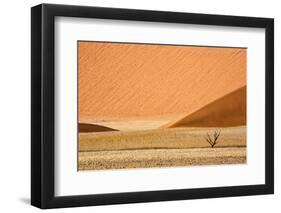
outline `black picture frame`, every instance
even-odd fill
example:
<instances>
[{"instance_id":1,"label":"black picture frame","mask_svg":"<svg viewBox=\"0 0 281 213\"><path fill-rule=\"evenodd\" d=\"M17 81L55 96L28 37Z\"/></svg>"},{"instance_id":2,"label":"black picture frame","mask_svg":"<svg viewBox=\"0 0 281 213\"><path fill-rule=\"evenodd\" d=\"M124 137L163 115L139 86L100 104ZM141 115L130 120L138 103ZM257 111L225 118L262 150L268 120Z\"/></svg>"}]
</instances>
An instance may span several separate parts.
<instances>
[{"instance_id":1,"label":"black picture frame","mask_svg":"<svg viewBox=\"0 0 281 213\"><path fill-rule=\"evenodd\" d=\"M31 8L31 204L42 209L51 208L70 207L115 204L149 202L176 200L206 198L211 198L268 194L274 193L274 19L268 18L263 18L217 15L171 12L109 8L42 4ZM257 185L235 186L216 187L212 188L185 189L154 191L103 194L64 196L55 197L54 193L55 185L54 155L55 115L54 106L55 102L54 67L55 51L54 42L54 21L57 16L109 19L154 22L230 26L258 28L264 28L266 33L265 64L266 105L265 152L265 184Z\"/></svg>"}]
</instances>

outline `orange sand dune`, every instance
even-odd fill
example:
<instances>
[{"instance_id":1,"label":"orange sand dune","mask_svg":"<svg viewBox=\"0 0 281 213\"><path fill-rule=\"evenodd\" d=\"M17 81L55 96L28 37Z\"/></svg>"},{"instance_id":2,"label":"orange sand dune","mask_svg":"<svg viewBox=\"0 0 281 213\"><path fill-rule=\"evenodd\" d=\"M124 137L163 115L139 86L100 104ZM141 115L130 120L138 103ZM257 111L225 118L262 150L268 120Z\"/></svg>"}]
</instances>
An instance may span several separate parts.
<instances>
[{"instance_id":1,"label":"orange sand dune","mask_svg":"<svg viewBox=\"0 0 281 213\"><path fill-rule=\"evenodd\" d=\"M240 48L225 48L205 47L137 44L112 43L94 42L78 42L78 48L79 60L78 64L79 72L78 96L79 108L79 118L112 117L116 118L163 115L177 113L183 113L187 114L201 108L207 104L233 91L246 85L246 49Z\"/></svg>"},{"instance_id":2,"label":"orange sand dune","mask_svg":"<svg viewBox=\"0 0 281 213\"><path fill-rule=\"evenodd\" d=\"M246 125L246 86L234 91L219 99L188 115L181 119L163 126L161 127L182 127L186 126L191 127L222 127L237 126Z\"/></svg>"},{"instance_id":3,"label":"orange sand dune","mask_svg":"<svg viewBox=\"0 0 281 213\"><path fill-rule=\"evenodd\" d=\"M118 131L118 130L111 128L99 125L93 124L83 123L79 123L78 128L79 126L79 131L80 133L93 132L98 132L113 131Z\"/></svg>"}]
</instances>

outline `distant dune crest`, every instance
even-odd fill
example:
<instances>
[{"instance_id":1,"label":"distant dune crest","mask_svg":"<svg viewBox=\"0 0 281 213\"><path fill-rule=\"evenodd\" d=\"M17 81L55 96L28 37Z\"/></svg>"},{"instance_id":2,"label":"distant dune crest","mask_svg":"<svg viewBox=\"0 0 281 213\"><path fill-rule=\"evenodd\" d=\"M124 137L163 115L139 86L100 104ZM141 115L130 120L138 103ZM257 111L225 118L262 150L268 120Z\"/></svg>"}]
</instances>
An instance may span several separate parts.
<instances>
[{"instance_id":1,"label":"distant dune crest","mask_svg":"<svg viewBox=\"0 0 281 213\"><path fill-rule=\"evenodd\" d=\"M246 85L214 101L195 111L176 121L167 124L162 126L162 128L185 127L222 127L239 126L246 125Z\"/></svg>"},{"instance_id":2,"label":"distant dune crest","mask_svg":"<svg viewBox=\"0 0 281 213\"><path fill-rule=\"evenodd\" d=\"M118 130L104 126L95 124L83 123L79 123L78 125L79 131L80 133L97 132L116 131L118 131Z\"/></svg>"}]
</instances>

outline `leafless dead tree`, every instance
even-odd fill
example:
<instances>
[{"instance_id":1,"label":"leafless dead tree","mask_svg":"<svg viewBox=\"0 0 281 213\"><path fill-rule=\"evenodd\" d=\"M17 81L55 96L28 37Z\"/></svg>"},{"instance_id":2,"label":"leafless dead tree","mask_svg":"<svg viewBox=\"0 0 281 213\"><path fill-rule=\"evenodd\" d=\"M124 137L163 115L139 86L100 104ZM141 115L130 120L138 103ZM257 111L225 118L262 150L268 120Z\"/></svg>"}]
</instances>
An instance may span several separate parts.
<instances>
[{"instance_id":1,"label":"leafless dead tree","mask_svg":"<svg viewBox=\"0 0 281 213\"><path fill-rule=\"evenodd\" d=\"M214 146L218 143L218 139L220 135L221 131L222 130L215 130L215 133L214 131L213 136L210 136L208 132L207 135L205 138L208 143L209 143L212 148L214 148Z\"/></svg>"}]
</instances>

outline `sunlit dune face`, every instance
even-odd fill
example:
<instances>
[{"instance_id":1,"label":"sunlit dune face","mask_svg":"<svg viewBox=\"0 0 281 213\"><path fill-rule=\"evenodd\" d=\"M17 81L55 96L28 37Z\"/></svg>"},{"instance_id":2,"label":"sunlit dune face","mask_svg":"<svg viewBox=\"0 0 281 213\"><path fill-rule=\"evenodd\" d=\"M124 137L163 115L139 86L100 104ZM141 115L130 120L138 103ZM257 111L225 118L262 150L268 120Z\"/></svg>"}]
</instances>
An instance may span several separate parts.
<instances>
[{"instance_id":1,"label":"sunlit dune face","mask_svg":"<svg viewBox=\"0 0 281 213\"><path fill-rule=\"evenodd\" d=\"M79 118L111 117L114 118L152 116L171 114L188 114L203 107L211 102L216 100L246 85L246 49L242 48L226 48L183 46L114 43L92 42L78 42L78 102Z\"/></svg>"}]
</instances>

